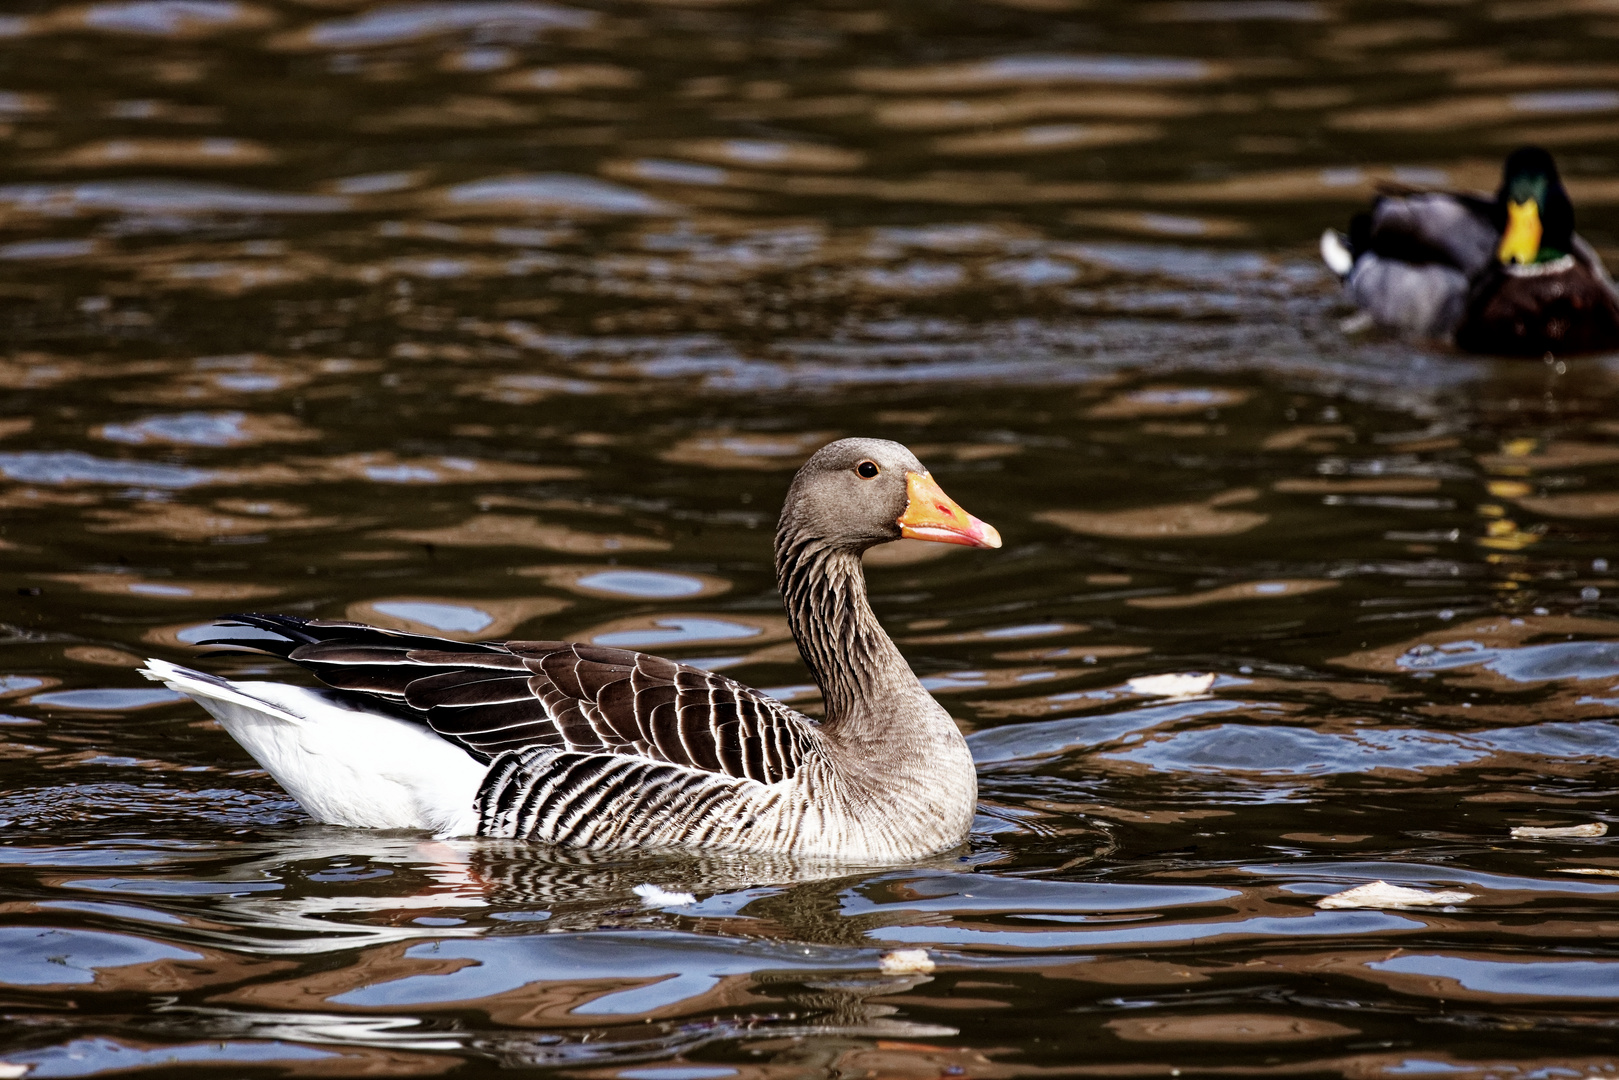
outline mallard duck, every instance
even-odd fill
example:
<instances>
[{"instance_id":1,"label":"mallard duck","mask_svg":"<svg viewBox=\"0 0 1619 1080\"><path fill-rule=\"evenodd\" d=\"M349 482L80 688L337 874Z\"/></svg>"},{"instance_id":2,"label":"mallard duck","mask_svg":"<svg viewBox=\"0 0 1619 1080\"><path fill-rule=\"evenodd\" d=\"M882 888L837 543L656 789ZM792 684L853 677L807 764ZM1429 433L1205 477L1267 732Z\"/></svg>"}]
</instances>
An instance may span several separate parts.
<instances>
[{"instance_id":1,"label":"mallard duck","mask_svg":"<svg viewBox=\"0 0 1619 1080\"><path fill-rule=\"evenodd\" d=\"M1493 200L1481 195L1441 192L1387 193L1352 221L1348 238L1329 228L1321 238L1321 257L1342 280L1351 299L1375 324L1406 333L1453 342L1457 347L1476 353L1540 357L1619 348L1619 294L1596 252L1574 232L1574 210L1551 155L1539 147L1523 147L1507 156L1501 185Z\"/></svg>"},{"instance_id":2,"label":"mallard duck","mask_svg":"<svg viewBox=\"0 0 1619 1080\"><path fill-rule=\"evenodd\" d=\"M978 792L972 757L954 722L917 679L869 606L860 555L867 549L902 537L985 548L1000 547L999 533L952 502L908 449L894 442L848 438L821 448L798 472L787 494L775 540L776 573L793 637L825 700L821 722L722 675L637 652L562 641L459 642L347 622L253 614L228 617L263 636L224 637L208 644L277 655L309 670L333 690L223 679L154 658L143 672L200 703L315 819L328 824L539 840L589 849L678 846L884 863L907 861L956 846L967 837Z\"/></svg>"}]
</instances>

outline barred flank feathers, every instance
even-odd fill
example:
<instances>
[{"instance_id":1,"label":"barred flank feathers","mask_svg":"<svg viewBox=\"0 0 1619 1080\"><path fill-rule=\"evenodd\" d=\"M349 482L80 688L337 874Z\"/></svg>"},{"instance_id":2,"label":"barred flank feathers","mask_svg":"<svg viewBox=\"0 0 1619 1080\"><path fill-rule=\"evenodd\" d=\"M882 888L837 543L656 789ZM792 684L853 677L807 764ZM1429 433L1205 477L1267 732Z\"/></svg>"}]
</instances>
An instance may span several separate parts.
<instances>
[{"instance_id":1,"label":"barred flank feathers","mask_svg":"<svg viewBox=\"0 0 1619 1080\"><path fill-rule=\"evenodd\" d=\"M486 836L536 839L558 844L607 849L652 843L701 842L714 839L731 815L720 811L744 806L759 789L753 783L618 755L532 752L501 754L488 774L478 796L479 833Z\"/></svg>"}]
</instances>

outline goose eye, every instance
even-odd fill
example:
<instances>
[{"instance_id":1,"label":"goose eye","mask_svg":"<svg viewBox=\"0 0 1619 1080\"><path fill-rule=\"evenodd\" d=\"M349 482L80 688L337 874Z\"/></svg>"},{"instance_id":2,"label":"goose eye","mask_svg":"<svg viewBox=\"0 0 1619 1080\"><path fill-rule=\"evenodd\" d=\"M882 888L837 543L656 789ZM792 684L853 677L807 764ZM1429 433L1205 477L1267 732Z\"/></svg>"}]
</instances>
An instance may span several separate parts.
<instances>
[{"instance_id":1,"label":"goose eye","mask_svg":"<svg viewBox=\"0 0 1619 1080\"><path fill-rule=\"evenodd\" d=\"M870 479L876 477L880 471L879 467L874 461L866 460L861 462L856 466L855 470L860 477Z\"/></svg>"}]
</instances>

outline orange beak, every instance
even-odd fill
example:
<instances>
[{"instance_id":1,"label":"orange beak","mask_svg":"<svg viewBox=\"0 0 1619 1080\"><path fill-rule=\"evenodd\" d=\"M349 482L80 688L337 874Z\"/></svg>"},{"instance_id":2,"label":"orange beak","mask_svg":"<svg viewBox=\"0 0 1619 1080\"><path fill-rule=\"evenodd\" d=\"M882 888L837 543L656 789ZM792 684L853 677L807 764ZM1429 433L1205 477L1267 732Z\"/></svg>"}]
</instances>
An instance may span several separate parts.
<instances>
[{"instance_id":1,"label":"orange beak","mask_svg":"<svg viewBox=\"0 0 1619 1080\"><path fill-rule=\"evenodd\" d=\"M998 531L992 526L970 515L945 494L928 473L908 472L906 476L908 501L905 511L897 520L904 538L986 548L1000 548L1002 543Z\"/></svg>"}]
</instances>

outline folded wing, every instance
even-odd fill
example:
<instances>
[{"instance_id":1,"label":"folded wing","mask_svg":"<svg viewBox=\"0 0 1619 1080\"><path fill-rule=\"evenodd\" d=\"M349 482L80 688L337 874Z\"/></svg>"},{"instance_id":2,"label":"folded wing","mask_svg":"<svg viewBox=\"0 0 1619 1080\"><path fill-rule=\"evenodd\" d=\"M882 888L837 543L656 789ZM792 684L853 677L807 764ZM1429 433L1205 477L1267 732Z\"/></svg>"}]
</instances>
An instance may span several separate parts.
<instances>
[{"instance_id":1,"label":"folded wing","mask_svg":"<svg viewBox=\"0 0 1619 1080\"><path fill-rule=\"evenodd\" d=\"M637 652L559 641L466 643L345 622L255 614L231 616L233 622L276 633L280 638L220 638L209 643L278 654L307 669L331 687L368 697L389 710L422 719L437 733L487 761L509 751L540 749L626 756L769 785L791 777L819 737L815 722L769 697L720 675Z\"/></svg>"},{"instance_id":2,"label":"folded wing","mask_svg":"<svg viewBox=\"0 0 1619 1080\"><path fill-rule=\"evenodd\" d=\"M1367 218L1352 226L1352 241L1357 253L1368 251L1382 257L1415 265L1438 264L1453 266L1470 279L1492 264L1501 229L1491 219L1491 206L1471 196L1440 192L1380 196Z\"/></svg>"}]
</instances>

